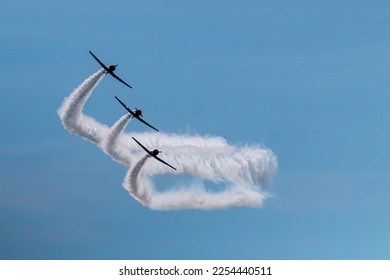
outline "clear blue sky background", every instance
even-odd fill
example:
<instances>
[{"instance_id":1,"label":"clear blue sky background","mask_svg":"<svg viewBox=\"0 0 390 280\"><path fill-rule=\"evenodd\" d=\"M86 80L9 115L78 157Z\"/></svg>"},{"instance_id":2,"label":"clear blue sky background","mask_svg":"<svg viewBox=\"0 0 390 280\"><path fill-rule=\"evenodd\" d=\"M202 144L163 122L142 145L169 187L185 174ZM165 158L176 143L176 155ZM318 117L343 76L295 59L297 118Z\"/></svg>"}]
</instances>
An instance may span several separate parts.
<instances>
[{"instance_id":1,"label":"clear blue sky background","mask_svg":"<svg viewBox=\"0 0 390 280\"><path fill-rule=\"evenodd\" d=\"M0 10L0 75L1 79L0 126L2 130L0 141L0 259L390 259L390 16L390 1L73 1L18 1L4 0ZM147 116L167 132L193 131L200 134L221 135L234 144L261 143L273 150L279 160L279 170L268 190L274 195L260 208L243 208L213 211L191 211L153 212L137 203L121 186L127 171L93 145L64 130L56 113L64 98L86 78L100 68L87 52L92 50L108 63L120 63L117 73L134 86L133 93L108 76L103 80L86 106L85 113L108 125L113 124L123 113L113 95L125 97L130 106L142 107ZM147 130L141 124L131 123L131 129L142 131Z\"/></svg>"}]
</instances>

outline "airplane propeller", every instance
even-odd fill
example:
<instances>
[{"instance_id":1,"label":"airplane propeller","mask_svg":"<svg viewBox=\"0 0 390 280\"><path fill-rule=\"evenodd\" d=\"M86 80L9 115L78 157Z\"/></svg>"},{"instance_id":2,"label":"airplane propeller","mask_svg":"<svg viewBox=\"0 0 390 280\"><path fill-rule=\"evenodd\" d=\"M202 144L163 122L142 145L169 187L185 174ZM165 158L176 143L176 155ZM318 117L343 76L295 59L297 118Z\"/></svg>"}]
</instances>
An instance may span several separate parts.
<instances>
[{"instance_id":1,"label":"airplane propeller","mask_svg":"<svg viewBox=\"0 0 390 280\"><path fill-rule=\"evenodd\" d=\"M141 110L136 107L135 106L135 111L140 113L138 114L142 117L143 117L142 112L142 110Z\"/></svg>"}]
</instances>

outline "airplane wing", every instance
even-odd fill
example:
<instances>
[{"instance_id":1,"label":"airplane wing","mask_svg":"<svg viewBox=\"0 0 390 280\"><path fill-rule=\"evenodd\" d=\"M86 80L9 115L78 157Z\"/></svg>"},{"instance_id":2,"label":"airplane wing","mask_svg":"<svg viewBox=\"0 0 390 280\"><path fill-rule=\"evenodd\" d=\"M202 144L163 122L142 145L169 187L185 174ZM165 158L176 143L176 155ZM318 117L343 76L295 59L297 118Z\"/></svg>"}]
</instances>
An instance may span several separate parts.
<instances>
[{"instance_id":1,"label":"airplane wing","mask_svg":"<svg viewBox=\"0 0 390 280\"><path fill-rule=\"evenodd\" d=\"M116 95L115 98L116 98L118 102L120 102L125 109L134 117L136 118L143 123L153 129L157 131L159 131L159 130L150 124L148 123L140 117L136 115L135 114L132 110L127 107L125 103L120 100Z\"/></svg>"},{"instance_id":2,"label":"airplane wing","mask_svg":"<svg viewBox=\"0 0 390 280\"><path fill-rule=\"evenodd\" d=\"M125 103L120 100L116 95L115 97L120 104L134 117L135 117L135 113L130 109L127 107Z\"/></svg>"},{"instance_id":3,"label":"airplane wing","mask_svg":"<svg viewBox=\"0 0 390 280\"><path fill-rule=\"evenodd\" d=\"M146 125L153 129L157 131L160 131L158 129L148 123L144 120L138 116L135 116L137 119Z\"/></svg>"},{"instance_id":4,"label":"airplane wing","mask_svg":"<svg viewBox=\"0 0 390 280\"><path fill-rule=\"evenodd\" d=\"M142 147L148 154L164 164L170 167L175 170L176 170L176 168L166 162L158 157L153 155L151 151L150 151L145 147L137 140L133 137L132 137L134 141Z\"/></svg>"},{"instance_id":5,"label":"airplane wing","mask_svg":"<svg viewBox=\"0 0 390 280\"><path fill-rule=\"evenodd\" d=\"M108 67L101 62L90 50L89 52L101 66L108 72L109 72L109 71Z\"/></svg>"},{"instance_id":6,"label":"airplane wing","mask_svg":"<svg viewBox=\"0 0 390 280\"><path fill-rule=\"evenodd\" d=\"M133 137L132 137L135 142L137 142L137 144L138 144L151 156L152 156L152 152L150 151L145 147L137 140Z\"/></svg>"},{"instance_id":7,"label":"airplane wing","mask_svg":"<svg viewBox=\"0 0 390 280\"><path fill-rule=\"evenodd\" d=\"M164 161L158 157L157 156L153 156L154 158L168 166L175 170L176 170L176 168Z\"/></svg>"},{"instance_id":8,"label":"airplane wing","mask_svg":"<svg viewBox=\"0 0 390 280\"><path fill-rule=\"evenodd\" d=\"M129 84L124 81L113 72L111 71L107 72L116 79L122 83L130 88L132 88Z\"/></svg>"}]
</instances>

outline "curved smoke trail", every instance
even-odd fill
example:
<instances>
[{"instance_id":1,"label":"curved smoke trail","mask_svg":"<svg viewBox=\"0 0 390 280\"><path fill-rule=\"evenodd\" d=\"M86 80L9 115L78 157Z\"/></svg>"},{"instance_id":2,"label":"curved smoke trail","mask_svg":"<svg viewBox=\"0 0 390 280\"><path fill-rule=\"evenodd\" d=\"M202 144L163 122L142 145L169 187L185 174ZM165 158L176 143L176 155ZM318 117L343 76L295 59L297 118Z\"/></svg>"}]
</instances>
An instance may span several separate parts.
<instances>
[{"instance_id":1,"label":"curved smoke trail","mask_svg":"<svg viewBox=\"0 0 390 280\"><path fill-rule=\"evenodd\" d=\"M102 69L87 79L67 98L59 109L58 113L65 128L72 133L74 133L95 144L116 161L129 168L123 184L125 189L138 201L149 208L157 210L190 209L216 209L232 207L248 206L252 207L261 205L267 195L263 188L277 169L277 159L271 150L256 145L241 147L231 145L222 137L205 136L182 134L170 134L158 132L132 133L124 133L125 127L132 118L129 114L124 115L110 128L83 114L82 109L95 88L104 76L106 72ZM188 185L179 187L173 185L166 191L156 191L151 177L163 174L186 174L198 179ZM140 139L144 146L164 150L163 158L176 167L177 172L154 160L147 161L149 157L130 137L134 137ZM218 191L209 190L204 186L205 181L223 185L223 189Z\"/></svg>"},{"instance_id":2,"label":"curved smoke trail","mask_svg":"<svg viewBox=\"0 0 390 280\"><path fill-rule=\"evenodd\" d=\"M148 155L145 155L134 167L133 169L129 169L129 170L124 180L129 182L129 184L124 184L125 189L137 200L142 204L146 206L150 204L151 197L150 188L141 188L147 184L141 185L139 184L137 180L138 180L138 176L141 169L149 157Z\"/></svg>"},{"instance_id":3,"label":"curved smoke trail","mask_svg":"<svg viewBox=\"0 0 390 280\"><path fill-rule=\"evenodd\" d=\"M57 111L64 127L70 132L76 134L93 143L96 144L100 143L104 138L108 128L89 117L82 114L82 110L86 102L92 93L93 90L103 78L106 73L104 69L102 69L97 72L88 78L75 90L66 98L61 107Z\"/></svg>"},{"instance_id":4,"label":"curved smoke trail","mask_svg":"<svg viewBox=\"0 0 390 280\"><path fill-rule=\"evenodd\" d=\"M106 152L109 155L115 160L121 164L129 168L131 165L131 156L127 153L126 149L123 149L124 146L117 142L120 140L118 139L121 134L125 128L127 124L132 117L128 114L126 114L117 121L109 130L106 137L102 142L101 147L105 153Z\"/></svg>"}]
</instances>

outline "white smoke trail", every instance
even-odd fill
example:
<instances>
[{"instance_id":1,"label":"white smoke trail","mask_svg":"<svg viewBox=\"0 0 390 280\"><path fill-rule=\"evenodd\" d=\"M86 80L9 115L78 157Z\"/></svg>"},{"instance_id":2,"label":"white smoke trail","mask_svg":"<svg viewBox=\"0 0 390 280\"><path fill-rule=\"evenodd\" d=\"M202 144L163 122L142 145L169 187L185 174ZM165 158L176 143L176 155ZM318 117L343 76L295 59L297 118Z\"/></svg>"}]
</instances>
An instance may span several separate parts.
<instances>
[{"instance_id":1,"label":"white smoke trail","mask_svg":"<svg viewBox=\"0 0 390 280\"><path fill-rule=\"evenodd\" d=\"M93 90L104 76L104 70L100 70L86 80L67 98L59 109L58 113L65 128L72 132L97 145L115 160L129 169L124 181L124 188L138 201L149 208L157 210L190 209L216 209L232 207L248 206L252 207L261 205L267 195L263 187L277 170L277 158L270 150L257 145L238 147L231 145L222 137L204 136L184 134L184 135L151 132L139 133L123 133L124 129L131 118L129 113L122 117L110 128L82 114L82 109ZM187 174L198 179L189 186L182 186L178 188L174 186L163 192L155 190L151 177L162 174ZM147 147L164 151L162 158L178 168L177 172L155 160L149 160L142 149L132 140L133 136L138 139ZM218 184L223 184L223 189L218 191L209 191L204 185L204 181L208 181Z\"/></svg>"},{"instance_id":2,"label":"white smoke trail","mask_svg":"<svg viewBox=\"0 0 390 280\"><path fill-rule=\"evenodd\" d=\"M69 132L76 134L93 143L96 144L100 143L104 138L108 128L105 126L97 122L93 119L82 114L83 107L95 88L102 79L106 73L104 69L102 69L97 72L88 78L66 98L62 105L57 112L59 115L63 125Z\"/></svg>"},{"instance_id":3,"label":"white smoke trail","mask_svg":"<svg viewBox=\"0 0 390 280\"><path fill-rule=\"evenodd\" d=\"M139 173L144 164L149 157L149 155L145 155L134 167L133 169L129 170L126 176L126 181L129 181L129 184L124 184L124 186L133 197L141 203L147 207L150 203L151 196L150 189L151 188L142 188L142 186L146 186L146 184L142 185L141 185L137 182Z\"/></svg>"},{"instance_id":4,"label":"white smoke trail","mask_svg":"<svg viewBox=\"0 0 390 280\"><path fill-rule=\"evenodd\" d=\"M144 205L152 209L157 210L195 209L199 209L208 210L224 208L246 206L259 206L264 199L269 196L265 193L261 192L257 186L251 185L246 182L231 184L225 188L223 192L210 192L205 189L202 181L197 181L193 183L185 188L177 188L171 187L170 190L163 192L156 192L152 183L148 177L139 174L149 156L144 156L136 165L133 169L129 170L125 178L124 186L134 198Z\"/></svg>"},{"instance_id":5,"label":"white smoke trail","mask_svg":"<svg viewBox=\"0 0 390 280\"><path fill-rule=\"evenodd\" d=\"M127 150L123 148L125 146L118 143L119 139L118 139L121 134L125 128L127 124L132 117L128 114L126 114L117 121L110 129L106 137L102 142L101 148L109 155L115 160L121 164L129 168L131 165L131 155L127 153Z\"/></svg>"}]
</instances>

